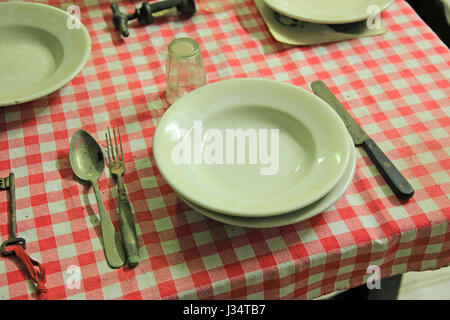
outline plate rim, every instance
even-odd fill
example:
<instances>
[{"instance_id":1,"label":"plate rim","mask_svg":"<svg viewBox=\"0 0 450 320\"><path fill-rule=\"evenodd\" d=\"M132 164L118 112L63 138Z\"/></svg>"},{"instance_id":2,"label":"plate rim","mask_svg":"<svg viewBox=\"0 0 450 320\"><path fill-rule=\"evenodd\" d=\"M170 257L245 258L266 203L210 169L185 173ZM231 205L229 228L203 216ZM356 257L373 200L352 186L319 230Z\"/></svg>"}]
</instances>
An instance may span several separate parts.
<instances>
[{"instance_id":1,"label":"plate rim","mask_svg":"<svg viewBox=\"0 0 450 320\"><path fill-rule=\"evenodd\" d=\"M349 173L347 177L343 177L340 179L346 179L344 185L337 191L336 195L326 198L330 193L309 206L298 210L281 215L274 216L263 218L255 218L231 216L211 211L200 207L177 195L183 202L193 210L201 214L210 219L220 222L224 224L246 228L256 228L260 229L280 227L297 223L304 221L324 212L340 199L343 196L350 186L353 180L356 171L357 157L356 147L352 146L352 164L348 163L349 170L348 168ZM311 210L311 206L321 201L325 201L318 206ZM262 221L268 219L275 221L268 224ZM291 220L287 221L286 220L290 216ZM336 189L336 185L330 192ZM352 140L350 134L348 139Z\"/></svg>"},{"instance_id":2,"label":"plate rim","mask_svg":"<svg viewBox=\"0 0 450 320\"><path fill-rule=\"evenodd\" d=\"M326 24L340 24L351 23L365 20L371 16L368 14L362 15L356 18L350 19L341 18L335 19L329 19L314 18L306 16L300 16L289 11L283 9L278 6L271 4L272 0L263 0L265 4L273 10L293 19L311 23ZM385 0L387 2L380 8L380 12L385 10L395 2L395 0Z\"/></svg>"},{"instance_id":3,"label":"plate rim","mask_svg":"<svg viewBox=\"0 0 450 320\"><path fill-rule=\"evenodd\" d=\"M90 57L92 44L91 39L89 33L83 23L80 20L81 32L82 32L85 46L84 54L77 67L63 78L50 86L45 90L41 90L33 93L25 97L20 99L4 100L0 100L0 107L13 106L32 101L39 99L48 95L60 89L75 78L78 74L84 67L88 61ZM34 7L32 6L44 7L48 10L50 10L66 15L66 17L72 16L67 12L57 7L41 3L29 2L2 2L0 6L13 6Z\"/></svg>"},{"instance_id":4,"label":"plate rim","mask_svg":"<svg viewBox=\"0 0 450 320\"><path fill-rule=\"evenodd\" d=\"M184 108L176 106L181 105L178 101L172 105L160 119L156 128L153 138L152 150L155 162L159 172L166 181L176 193L180 194L185 198L198 205L214 211L229 215L251 217L263 217L279 215L296 210L302 207L307 206L316 201L325 195L338 183L344 172L348 161L350 161L350 149L353 144L348 141L345 142L347 150L345 152L345 159L339 174L325 187L319 192L312 196L306 201L299 201L295 204L287 205L278 210L265 209L265 210L252 209L247 208L247 211L240 209L225 207L218 204L211 204L211 200L206 202L190 196L191 192L186 194L183 187L179 185L170 173L166 174L167 169L164 161L164 157L160 156L159 151L162 147L159 147L159 138L162 134L162 127L167 120L163 118L178 112L177 108ZM330 113L330 116L335 118L337 126L342 130L342 134L347 135L347 130L342 120L336 112L324 101L312 93L305 89L287 82L269 79L253 78L233 78L210 83L209 85L218 85L218 83L251 81L254 82L262 82L286 86L308 95L315 100L318 104L322 104L325 110ZM193 94L197 91L204 90L208 85L197 89L189 94Z\"/></svg>"}]
</instances>

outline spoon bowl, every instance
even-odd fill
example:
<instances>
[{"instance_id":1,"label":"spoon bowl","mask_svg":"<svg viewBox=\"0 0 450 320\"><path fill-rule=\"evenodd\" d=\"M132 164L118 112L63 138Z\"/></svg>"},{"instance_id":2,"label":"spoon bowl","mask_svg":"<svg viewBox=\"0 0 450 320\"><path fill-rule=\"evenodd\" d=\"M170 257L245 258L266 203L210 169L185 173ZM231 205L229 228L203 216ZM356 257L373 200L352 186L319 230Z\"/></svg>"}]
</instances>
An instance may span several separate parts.
<instances>
[{"instance_id":1,"label":"spoon bowl","mask_svg":"<svg viewBox=\"0 0 450 320\"><path fill-rule=\"evenodd\" d=\"M105 164L103 154L99 145L87 131L83 130L78 130L72 137L70 145L70 164L76 176L81 180L90 181L96 180L100 177L104 170Z\"/></svg>"}]
</instances>

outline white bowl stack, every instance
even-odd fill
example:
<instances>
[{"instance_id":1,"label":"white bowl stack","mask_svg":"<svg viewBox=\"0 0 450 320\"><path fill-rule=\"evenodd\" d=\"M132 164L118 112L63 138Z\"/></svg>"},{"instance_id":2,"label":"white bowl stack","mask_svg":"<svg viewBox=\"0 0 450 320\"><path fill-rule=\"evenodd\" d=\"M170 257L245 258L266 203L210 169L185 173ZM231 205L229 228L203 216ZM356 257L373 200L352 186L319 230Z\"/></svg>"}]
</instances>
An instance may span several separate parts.
<instances>
[{"instance_id":1,"label":"white bowl stack","mask_svg":"<svg viewBox=\"0 0 450 320\"><path fill-rule=\"evenodd\" d=\"M254 79L232 79L209 84L190 93L173 104L160 120L154 135L153 152L156 164L161 174L183 201L196 211L215 220L234 225L259 228L280 226L295 223L311 217L327 209L345 192L353 177L355 166L355 151L352 141L342 120L329 105L308 91L289 84L272 80Z\"/></svg>"},{"instance_id":2,"label":"white bowl stack","mask_svg":"<svg viewBox=\"0 0 450 320\"><path fill-rule=\"evenodd\" d=\"M301 21L320 24L340 24L351 23L365 20L374 15L378 14L390 6L395 0L338 0L340 1L332 0L263 0L265 4L275 11L285 16Z\"/></svg>"}]
</instances>

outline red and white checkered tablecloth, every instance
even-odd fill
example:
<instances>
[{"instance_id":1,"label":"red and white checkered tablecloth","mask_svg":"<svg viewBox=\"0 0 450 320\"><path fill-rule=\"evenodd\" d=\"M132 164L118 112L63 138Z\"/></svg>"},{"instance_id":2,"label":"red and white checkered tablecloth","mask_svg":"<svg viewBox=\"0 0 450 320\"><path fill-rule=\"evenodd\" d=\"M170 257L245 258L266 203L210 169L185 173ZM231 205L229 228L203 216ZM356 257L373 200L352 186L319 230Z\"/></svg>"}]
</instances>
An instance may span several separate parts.
<instances>
[{"instance_id":1,"label":"red and white checkered tablecloth","mask_svg":"<svg viewBox=\"0 0 450 320\"><path fill-rule=\"evenodd\" d=\"M199 12L191 19L180 21L175 17L158 19L153 25L130 29L131 36L123 42L112 26L108 0L47 1L62 9L73 3L81 7L81 19L92 37L92 55L86 66L76 78L60 90L42 99L16 106L0 108L0 176L7 176L12 170L16 177L18 235L28 240L28 253L46 266L50 299L230 299L311 299L337 290L362 285L371 274L366 272L369 265L380 266L382 278L406 272L441 268L450 264L450 182L449 173L450 54L448 49L404 0L397 0L382 16L389 32L382 36L307 47L293 47L276 42L269 33L252 0L239 0L227 11L215 14ZM238 77L259 77L284 81L308 89L311 81L322 79L351 112L415 188L415 196L406 205L399 202L363 150L357 149L357 168L352 184L343 197L324 213L303 222L279 228L251 229L229 226L206 218L181 203L157 170L152 154L152 139L156 122L165 111L161 101L165 88L165 62L168 43L175 37L188 36L199 41L209 81ZM88 130L105 146L104 138L107 126L121 126L127 171L124 178L134 209L142 261L137 268L113 270L108 267L102 249L95 197L92 191L74 180L68 157L70 137L79 127ZM0 257L0 299L35 299L34 289L19 266L11 259ZM118 228L116 187L106 169L99 182L103 198L114 222ZM2 242L8 238L8 204L6 192L0 192L0 233ZM132 12L137 2L121 1L121 8ZM77 269L80 276L79 287L76 282Z\"/></svg>"}]
</instances>

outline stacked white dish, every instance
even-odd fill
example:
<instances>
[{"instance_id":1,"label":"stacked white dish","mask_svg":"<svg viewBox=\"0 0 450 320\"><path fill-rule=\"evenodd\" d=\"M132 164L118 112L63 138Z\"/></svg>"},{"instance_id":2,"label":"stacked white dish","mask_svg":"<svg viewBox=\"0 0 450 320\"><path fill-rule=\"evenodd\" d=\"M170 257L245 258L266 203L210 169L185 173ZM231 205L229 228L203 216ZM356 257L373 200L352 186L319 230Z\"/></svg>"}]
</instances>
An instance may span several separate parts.
<instances>
[{"instance_id":1,"label":"stacked white dish","mask_svg":"<svg viewBox=\"0 0 450 320\"><path fill-rule=\"evenodd\" d=\"M312 23L327 24L339 24L350 23L365 20L371 16L379 13L384 10L392 4L395 0L342 0L338 1L334 0L264 0L265 4L277 12L288 17L298 20Z\"/></svg>"},{"instance_id":2,"label":"stacked white dish","mask_svg":"<svg viewBox=\"0 0 450 320\"><path fill-rule=\"evenodd\" d=\"M161 119L154 134L153 151L156 164L161 174L182 200L195 210L211 218L228 224L260 228L286 225L307 219L327 209L345 192L353 177L355 165L355 150L351 139L341 119L330 106L310 92L289 84L272 80L254 79L232 79L218 82L204 86L183 97L170 107Z\"/></svg>"}]
</instances>

